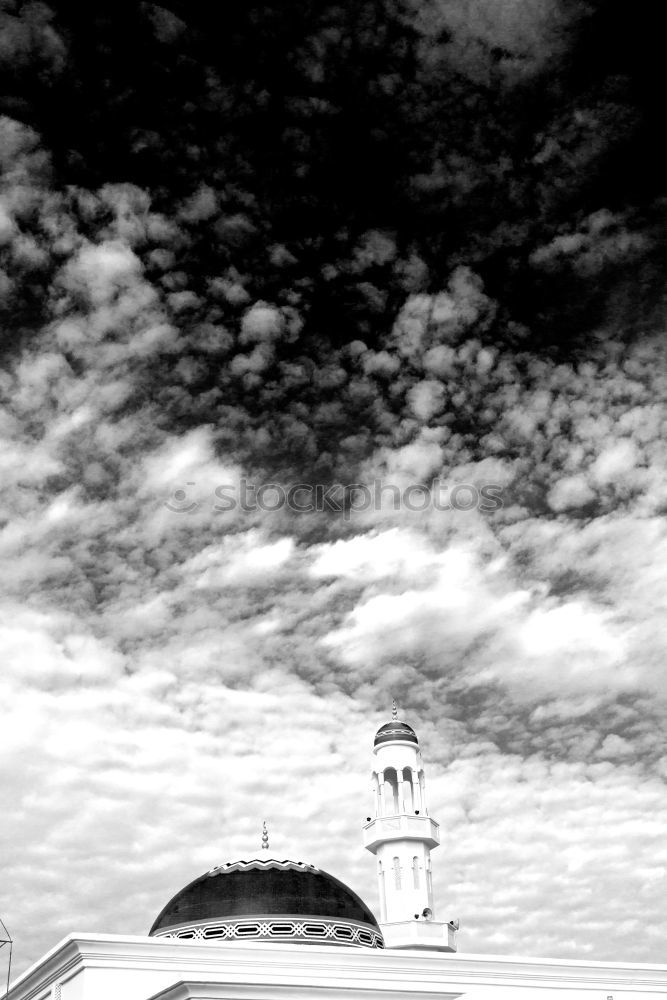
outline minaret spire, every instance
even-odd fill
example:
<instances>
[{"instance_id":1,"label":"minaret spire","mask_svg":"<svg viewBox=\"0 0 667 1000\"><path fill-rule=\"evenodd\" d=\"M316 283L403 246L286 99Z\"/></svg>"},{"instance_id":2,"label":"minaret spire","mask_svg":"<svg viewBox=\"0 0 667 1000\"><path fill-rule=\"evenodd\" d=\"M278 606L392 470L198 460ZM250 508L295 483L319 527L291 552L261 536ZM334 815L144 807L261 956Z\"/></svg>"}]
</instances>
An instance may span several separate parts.
<instances>
[{"instance_id":1,"label":"minaret spire","mask_svg":"<svg viewBox=\"0 0 667 1000\"><path fill-rule=\"evenodd\" d=\"M269 846L269 840L267 827L265 821L263 821L262 832L262 850L268 850Z\"/></svg>"},{"instance_id":2,"label":"minaret spire","mask_svg":"<svg viewBox=\"0 0 667 1000\"><path fill-rule=\"evenodd\" d=\"M439 825L428 816L425 794L424 767L417 737L411 726L399 720L396 702L392 699L391 721L381 726L375 737L372 775L375 817L368 820L363 829L364 846L376 856L381 908L380 925L387 948L424 948L451 952L456 951L456 921L435 921L430 852L440 844Z\"/></svg>"}]
</instances>

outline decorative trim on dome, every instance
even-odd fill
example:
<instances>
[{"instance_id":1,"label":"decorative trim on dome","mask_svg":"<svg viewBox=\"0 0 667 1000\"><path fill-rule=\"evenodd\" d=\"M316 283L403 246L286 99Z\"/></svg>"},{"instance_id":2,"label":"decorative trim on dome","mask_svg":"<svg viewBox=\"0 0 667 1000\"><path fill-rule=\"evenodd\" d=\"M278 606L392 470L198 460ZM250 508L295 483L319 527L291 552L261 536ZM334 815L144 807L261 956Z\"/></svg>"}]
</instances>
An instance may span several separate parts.
<instances>
[{"instance_id":1,"label":"decorative trim on dome","mask_svg":"<svg viewBox=\"0 0 667 1000\"><path fill-rule=\"evenodd\" d=\"M264 859L255 858L248 861L241 860L216 866L208 871L206 875L216 875L224 871L242 871L255 869L264 870L270 869L293 870L319 872L320 870L314 866L301 862L296 862L286 859L282 861L270 858Z\"/></svg>"},{"instance_id":2,"label":"decorative trim on dome","mask_svg":"<svg viewBox=\"0 0 667 1000\"><path fill-rule=\"evenodd\" d=\"M380 949L384 948L384 942L381 934L369 925L348 921L285 915L258 916L185 924L156 932L155 937L183 940L205 941L210 940L268 940L297 941L301 943L319 943Z\"/></svg>"}]
</instances>

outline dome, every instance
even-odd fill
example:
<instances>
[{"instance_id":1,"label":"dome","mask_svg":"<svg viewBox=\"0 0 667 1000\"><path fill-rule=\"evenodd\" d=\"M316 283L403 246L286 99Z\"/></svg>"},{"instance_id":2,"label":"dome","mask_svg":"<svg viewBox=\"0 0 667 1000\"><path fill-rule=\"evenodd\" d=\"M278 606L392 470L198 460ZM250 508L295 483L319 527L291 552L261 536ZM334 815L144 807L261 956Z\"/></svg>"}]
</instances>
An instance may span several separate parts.
<instances>
[{"instance_id":1,"label":"dome","mask_svg":"<svg viewBox=\"0 0 667 1000\"><path fill-rule=\"evenodd\" d=\"M407 741L418 745L418 739L412 727L405 722L394 719L393 720L381 726L377 731L374 742L374 746L396 741Z\"/></svg>"},{"instance_id":2,"label":"dome","mask_svg":"<svg viewBox=\"0 0 667 1000\"><path fill-rule=\"evenodd\" d=\"M177 893L161 911L149 932L150 936L200 940L281 940L294 943L319 943L378 948L385 947L373 913L354 892L333 876L313 866L297 862L267 859L235 862L217 867L199 877Z\"/></svg>"}]
</instances>

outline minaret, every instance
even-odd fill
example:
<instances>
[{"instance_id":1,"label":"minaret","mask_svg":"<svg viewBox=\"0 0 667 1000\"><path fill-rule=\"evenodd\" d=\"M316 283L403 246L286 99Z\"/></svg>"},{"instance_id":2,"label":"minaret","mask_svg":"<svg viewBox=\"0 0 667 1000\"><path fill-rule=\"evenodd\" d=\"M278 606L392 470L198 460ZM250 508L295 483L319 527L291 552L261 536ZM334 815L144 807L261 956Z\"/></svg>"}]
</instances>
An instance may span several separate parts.
<instances>
[{"instance_id":1,"label":"minaret","mask_svg":"<svg viewBox=\"0 0 667 1000\"><path fill-rule=\"evenodd\" d=\"M429 817L426 801L423 763L417 737L411 726L399 720L394 701L391 721L381 726L375 737L372 782L375 815L363 826L364 846L376 856L381 909L380 925L387 948L423 948L452 952L456 951L456 933L458 922L435 921L432 882L430 851L440 844L439 825Z\"/></svg>"}]
</instances>

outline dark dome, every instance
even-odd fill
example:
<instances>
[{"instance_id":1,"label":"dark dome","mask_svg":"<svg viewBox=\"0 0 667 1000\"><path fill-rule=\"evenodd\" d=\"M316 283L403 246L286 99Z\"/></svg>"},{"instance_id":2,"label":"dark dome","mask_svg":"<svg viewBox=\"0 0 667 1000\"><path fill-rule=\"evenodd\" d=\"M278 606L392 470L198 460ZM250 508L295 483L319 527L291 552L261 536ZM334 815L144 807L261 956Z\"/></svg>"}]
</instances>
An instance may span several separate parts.
<instances>
[{"instance_id":1,"label":"dark dome","mask_svg":"<svg viewBox=\"0 0 667 1000\"><path fill-rule=\"evenodd\" d=\"M407 723L396 720L392 720L379 728L375 737L374 746L395 741L405 741L418 744L418 740L414 730Z\"/></svg>"},{"instance_id":2,"label":"dark dome","mask_svg":"<svg viewBox=\"0 0 667 1000\"><path fill-rule=\"evenodd\" d=\"M149 935L196 939L281 939L289 941L383 947L382 939L375 917L359 897L339 880L324 871L302 863L268 859L236 862L215 868L196 879L176 894L166 905L153 924Z\"/></svg>"}]
</instances>

